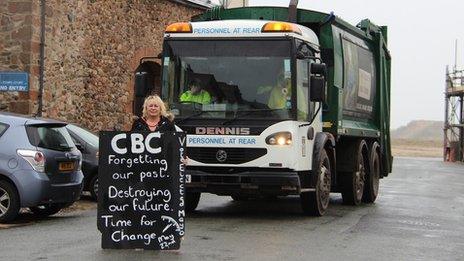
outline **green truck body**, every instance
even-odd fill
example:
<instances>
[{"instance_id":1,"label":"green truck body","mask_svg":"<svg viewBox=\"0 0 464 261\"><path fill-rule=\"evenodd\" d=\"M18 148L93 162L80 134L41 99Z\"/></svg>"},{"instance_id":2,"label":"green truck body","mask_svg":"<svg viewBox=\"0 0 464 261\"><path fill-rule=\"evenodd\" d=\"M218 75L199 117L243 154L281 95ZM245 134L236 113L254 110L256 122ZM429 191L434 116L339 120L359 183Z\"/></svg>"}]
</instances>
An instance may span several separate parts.
<instances>
[{"instance_id":1,"label":"green truck body","mask_svg":"<svg viewBox=\"0 0 464 261\"><path fill-rule=\"evenodd\" d=\"M176 23L167 27L164 37L162 98L169 103L171 111L176 114L176 125L187 133L186 151L190 161L186 168L186 211L193 211L197 206L202 192L230 196L236 201L252 197L299 195L303 213L318 216L324 215L329 204L331 192L342 193L343 204L356 205L375 202L378 194L380 180L392 171L389 125L390 119L390 56L387 46L387 28L378 26L365 19L355 27L333 15L314 11L297 9L293 0L288 8L276 7L247 7L231 9L215 8L192 18L191 22ZM200 88L212 95L212 101L182 100L183 92L197 93Z\"/></svg>"},{"instance_id":2,"label":"green truck body","mask_svg":"<svg viewBox=\"0 0 464 261\"><path fill-rule=\"evenodd\" d=\"M324 131L329 132L338 139L354 137L363 137L377 139L380 143L383 177L391 172L393 159L391 154L390 137L390 87L391 57L387 47L387 27L375 25L367 19L363 20L356 26L351 25L333 14L328 14L315 11L298 9L296 23L307 27L313 30L319 38L322 60L328 66L327 91L327 101L324 107L323 115ZM245 20L249 19L279 21L287 21L289 16L288 8L280 7L246 7L230 9L215 8L193 18L192 21L237 20ZM362 67L357 60L364 55L365 60L372 60L373 67L370 73L372 78L372 84L368 90L371 94L369 99L360 99L358 95L360 76L355 67ZM354 87L353 81L359 85ZM350 50L351 56L347 57ZM358 54L353 54L356 50Z\"/></svg>"}]
</instances>

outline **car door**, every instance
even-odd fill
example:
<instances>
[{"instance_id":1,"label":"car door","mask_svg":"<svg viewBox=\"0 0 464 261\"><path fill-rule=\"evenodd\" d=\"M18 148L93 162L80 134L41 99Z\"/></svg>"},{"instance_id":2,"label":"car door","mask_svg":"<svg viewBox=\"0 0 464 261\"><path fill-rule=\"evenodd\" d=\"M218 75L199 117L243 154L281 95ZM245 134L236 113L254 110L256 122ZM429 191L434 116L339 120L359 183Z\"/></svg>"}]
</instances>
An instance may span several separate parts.
<instances>
[{"instance_id":1,"label":"car door","mask_svg":"<svg viewBox=\"0 0 464 261\"><path fill-rule=\"evenodd\" d=\"M3 173L7 173L8 169L8 161L10 160L11 156L12 155L8 155L7 150L6 152L7 146L4 139L3 141L2 137L5 132L6 132L9 127L9 125L4 122L0 122L0 172Z\"/></svg>"}]
</instances>

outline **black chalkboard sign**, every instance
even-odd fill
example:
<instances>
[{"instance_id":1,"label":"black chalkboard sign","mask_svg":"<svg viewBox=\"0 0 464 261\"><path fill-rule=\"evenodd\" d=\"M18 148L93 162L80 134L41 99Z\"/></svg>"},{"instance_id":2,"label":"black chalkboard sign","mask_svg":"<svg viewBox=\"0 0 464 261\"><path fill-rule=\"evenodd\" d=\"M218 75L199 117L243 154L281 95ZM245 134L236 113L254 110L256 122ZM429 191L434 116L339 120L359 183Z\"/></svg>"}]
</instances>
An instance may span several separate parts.
<instances>
[{"instance_id":1,"label":"black chalkboard sign","mask_svg":"<svg viewBox=\"0 0 464 261\"><path fill-rule=\"evenodd\" d=\"M180 248L180 239L184 234L184 220L185 216L184 203L184 166L180 161L184 156L185 134L181 132L100 132L99 165L98 216L97 225L102 235L102 249L138 249L171 250Z\"/></svg>"}]
</instances>

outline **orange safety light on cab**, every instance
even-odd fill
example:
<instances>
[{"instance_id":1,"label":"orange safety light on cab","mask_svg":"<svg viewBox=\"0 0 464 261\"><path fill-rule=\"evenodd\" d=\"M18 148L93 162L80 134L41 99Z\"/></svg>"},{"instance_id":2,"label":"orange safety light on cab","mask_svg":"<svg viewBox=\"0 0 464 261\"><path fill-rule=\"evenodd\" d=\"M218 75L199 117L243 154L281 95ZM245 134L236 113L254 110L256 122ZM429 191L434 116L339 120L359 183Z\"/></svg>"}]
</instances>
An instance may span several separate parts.
<instances>
[{"instance_id":1,"label":"orange safety light on cab","mask_svg":"<svg viewBox=\"0 0 464 261\"><path fill-rule=\"evenodd\" d=\"M192 25L189 23L181 22L179 23L174 23L166 27L165 33L192 33Z\"/></svg>"},{"instance_id":2,"label":"orange safety light on cab","mask_svg":"<svg viewBox=\"0 0 464 261\"><path fill-rule=\"evenodd\" d=\"M287 32L291 32L296 33L301 35L302 34L300 29L294 24L289 23L285 22L268 22L263 26L262 31L264 33L268 33Z\"/></svg>"}]
</instances>

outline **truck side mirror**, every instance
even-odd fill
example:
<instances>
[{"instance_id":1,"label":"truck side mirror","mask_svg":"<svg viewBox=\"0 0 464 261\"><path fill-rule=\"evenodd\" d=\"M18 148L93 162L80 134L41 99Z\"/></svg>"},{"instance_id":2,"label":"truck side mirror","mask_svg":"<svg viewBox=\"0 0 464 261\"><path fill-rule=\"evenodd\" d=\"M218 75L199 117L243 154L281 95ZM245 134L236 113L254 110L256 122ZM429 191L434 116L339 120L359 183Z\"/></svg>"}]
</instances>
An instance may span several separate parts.
<instances>
[{"instance_id":1,"label":"truck side mirror","mask_svg":"<svg viewBox=\"0 0 464 261\"><path fill-rule=\"evenodd\" d=\"M326 84L327 68L325 64L312 63L311 65L310 88L310 101L315 102L326 102Z\"/></svg>"},{"instance_id":2,"label":"truck side mirror","mask_svg":"<svg viewBox=\"0 0 464 261\"><path fill-rule=\"evenodd\" d=\"M327 67L325 63L311 63L311 74L323 75L321 76L325 77L327 76Z\"/></svg>"}]
</instances>

